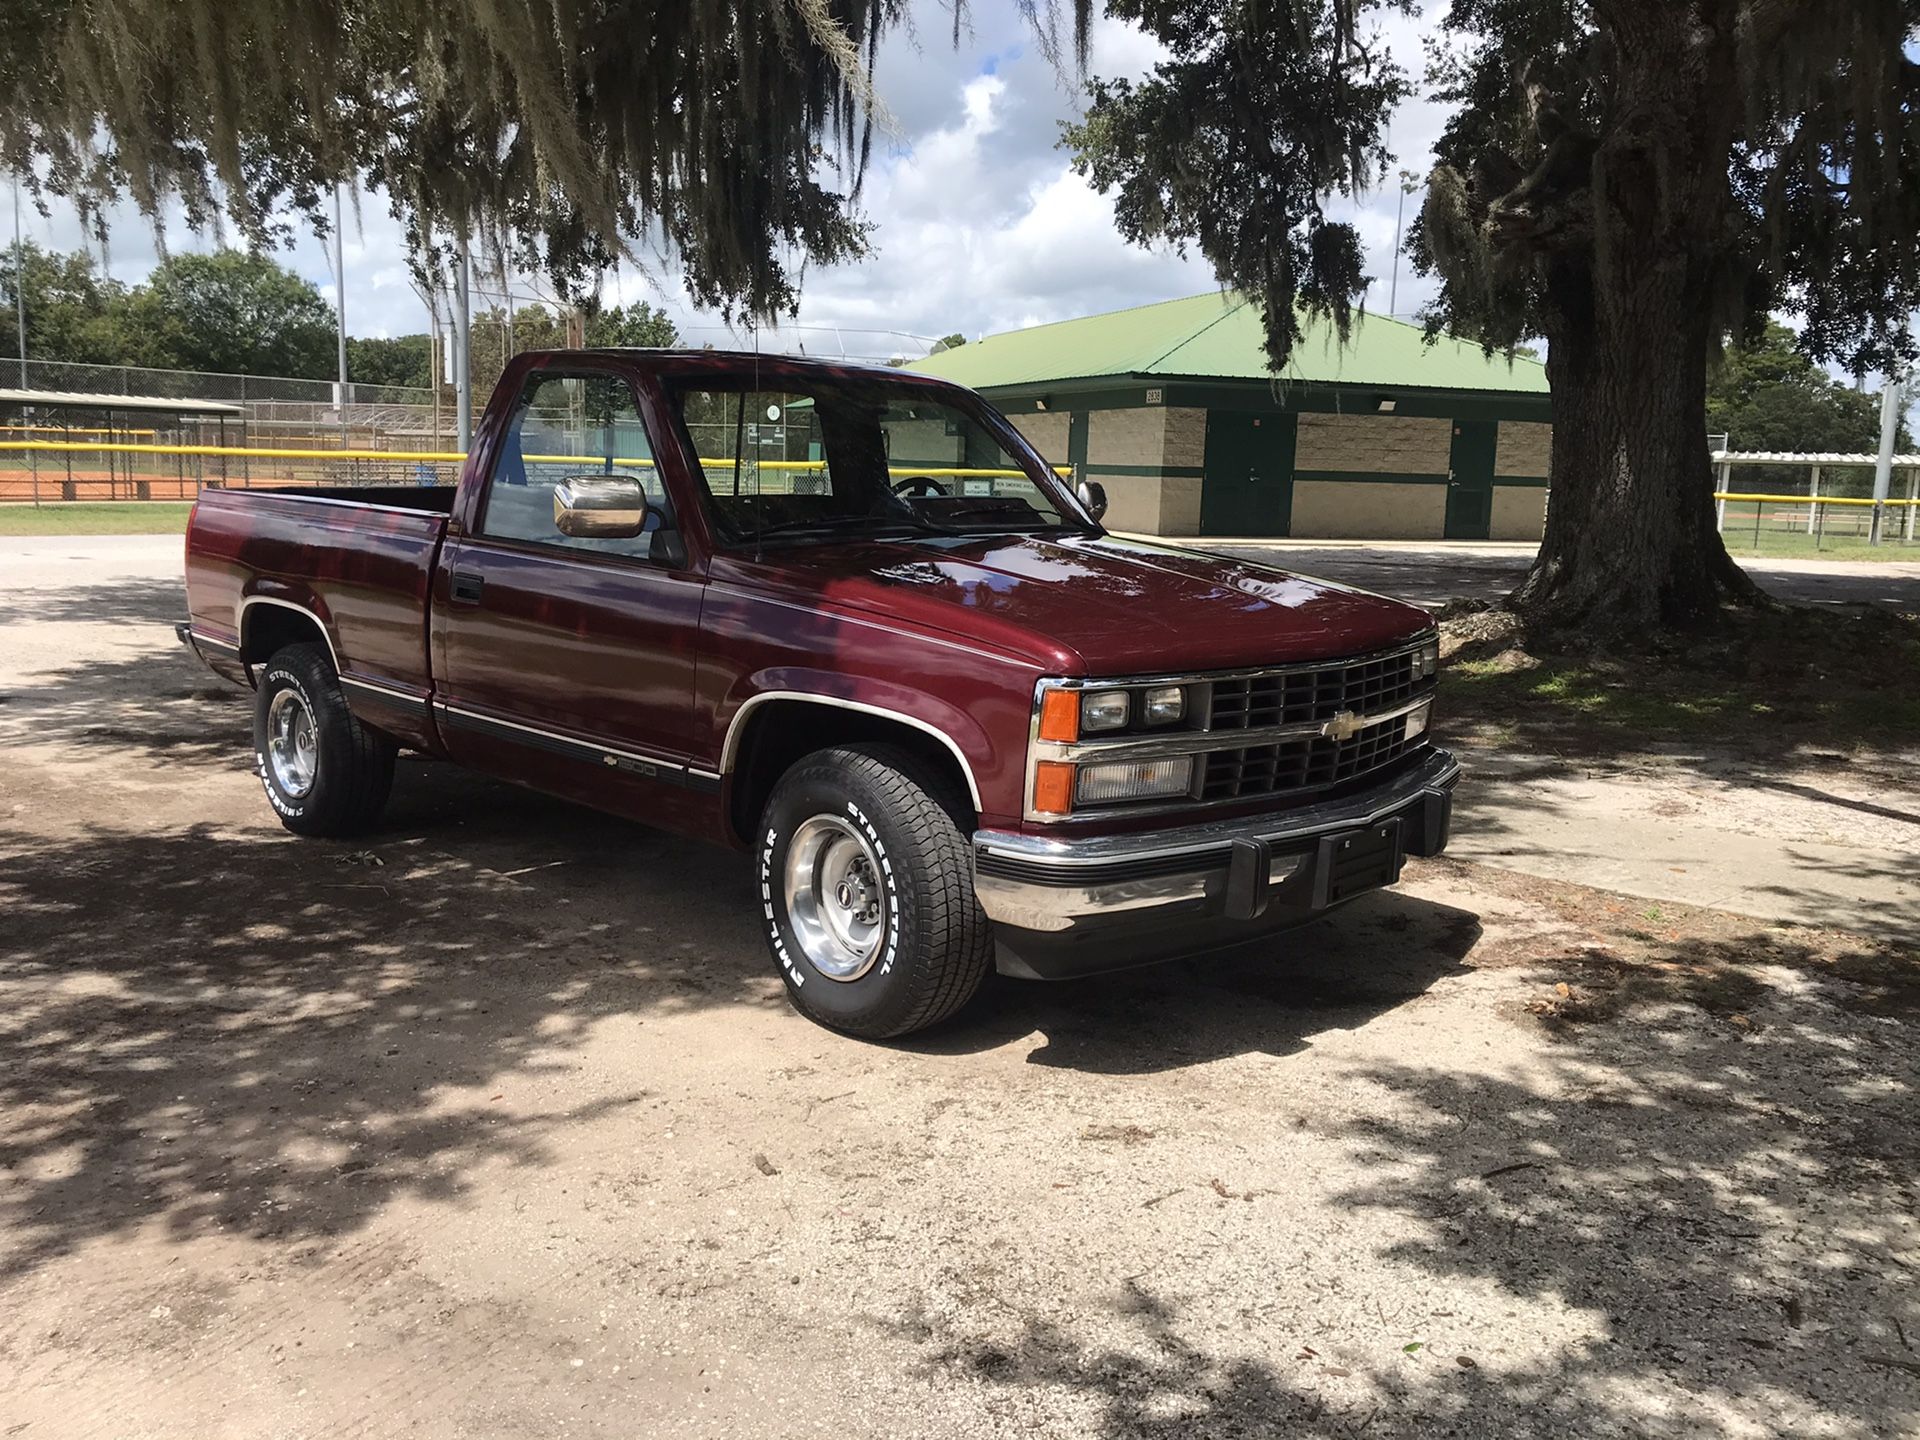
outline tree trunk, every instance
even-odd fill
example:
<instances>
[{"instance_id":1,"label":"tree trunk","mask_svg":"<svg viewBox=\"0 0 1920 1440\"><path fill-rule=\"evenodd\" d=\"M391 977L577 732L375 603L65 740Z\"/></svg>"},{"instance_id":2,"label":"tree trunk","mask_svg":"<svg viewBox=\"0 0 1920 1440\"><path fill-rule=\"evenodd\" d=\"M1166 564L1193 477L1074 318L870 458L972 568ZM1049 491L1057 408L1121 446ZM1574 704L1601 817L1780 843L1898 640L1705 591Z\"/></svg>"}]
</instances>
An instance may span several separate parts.
<instances>
[{"instance_id":1,"label":"tree trunk","mask_svg":"<svg viewBox=\"0 0 1920 1440\"><path fill-rule=\"evenodd\" d=\"M1730 7L1707 0L1678 5L1672 0L1619 1L1613 10L1621 70L1611 121L1592 164L1591 243L1553 258L1546 275L1547 369L1555 416L1547 524L1539 556L1511 602L1538 628L1602 636L1701 628L1759 592L1727 555L1717 530L1706 436L1706 380L1712 329L1710 296L1725 210L1732 114Z\"/></svg>"},{"instance_id":2,"label":"tree trunk","mask_svg":"<svg viewBox=\"0 0 1920 1440\"><path fill-rule=\"evenodd\" d=\"M1539 630L1575 630L1597 636L1702 628L1721 616L1725 606L1754 598L1754 586L1727 554L1717 529L1706 437L1707 327L1679 303L1655 308L1661 319L1610 324L1576 306L1549 330L1546 368L1554 406L1549 507L1541 551L1511 603Z\"/></svg>"}]
</instances>

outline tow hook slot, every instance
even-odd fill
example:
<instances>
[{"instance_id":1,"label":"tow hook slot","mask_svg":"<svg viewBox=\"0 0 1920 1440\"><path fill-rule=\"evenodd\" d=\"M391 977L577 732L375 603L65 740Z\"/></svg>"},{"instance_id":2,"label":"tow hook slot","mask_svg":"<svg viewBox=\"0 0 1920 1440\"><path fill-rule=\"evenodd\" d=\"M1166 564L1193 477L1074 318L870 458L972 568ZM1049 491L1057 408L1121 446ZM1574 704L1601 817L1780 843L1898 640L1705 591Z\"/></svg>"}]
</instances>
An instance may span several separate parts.
<instances>
[{"instance_id":1,"label":"tow hook slot","mask_svg":"<svg viewBox=\"0 0 1920 1440\"><path fill-rule=\"evenodd\" d=\"M1260 916L1268 908L1271 859L1270 847L1263 839L1239 838L1232 841L1225 898L1226 916L1236 920L1249 920Z\"/></svg>"}]
</instances>

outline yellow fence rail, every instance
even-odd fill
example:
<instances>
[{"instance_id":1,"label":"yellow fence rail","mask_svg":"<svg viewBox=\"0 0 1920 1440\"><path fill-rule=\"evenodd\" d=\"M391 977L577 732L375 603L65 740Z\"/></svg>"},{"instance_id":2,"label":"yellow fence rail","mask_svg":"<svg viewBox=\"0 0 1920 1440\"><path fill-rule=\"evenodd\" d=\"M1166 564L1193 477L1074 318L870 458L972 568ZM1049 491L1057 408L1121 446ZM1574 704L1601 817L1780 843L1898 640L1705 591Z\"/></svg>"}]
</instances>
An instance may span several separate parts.
<instances>
[{"instance_id":1,"label":"yellow fence rail","mask_svg":"<svg viewBox=\"0 0 1920 1440\"><path fill-rule=\"evenodd\" d=\"M208 486L315 485L339 479L338 467L345 467L357 482L440 483L453 479L439 468L463 465L467 453L454 451L167 443L132 441L0 439L0 499L191 498ZM888 468L895 477L1022 479L1026 472L1013 468L896 464ZM826 460L752 460L756 469L778 475L826 472ZM531 454L523 460L552 465L609 463L604 455ZM618 468L651 469L655 462L647 457L613 457L610 463ZM730 470L735 463L730 457L699 457L703 469ZM105 468L75 467L80 458L97 458ZM28 462L10 469L3 464L8 454ZM39 466L40 457L58 458L59 466ZM1071 476L1071 466L1055 466L1056 475Z\"/></svg>"},{"instance_id":2,"label":"yellow fence rail","mask_svg":"<svg viewBox=\"0 0 1920 1440\"><path fill-rule=\"evenodd\" d=\"M1781 503L1801 505L1870 507L1878 503L1891 507L1905 507L1920 506L1920 499L1892 498L1877 502L1870 498L1767 494L1716 491L1712 499L1736 502Z\"/></svg>"}]
</instances>

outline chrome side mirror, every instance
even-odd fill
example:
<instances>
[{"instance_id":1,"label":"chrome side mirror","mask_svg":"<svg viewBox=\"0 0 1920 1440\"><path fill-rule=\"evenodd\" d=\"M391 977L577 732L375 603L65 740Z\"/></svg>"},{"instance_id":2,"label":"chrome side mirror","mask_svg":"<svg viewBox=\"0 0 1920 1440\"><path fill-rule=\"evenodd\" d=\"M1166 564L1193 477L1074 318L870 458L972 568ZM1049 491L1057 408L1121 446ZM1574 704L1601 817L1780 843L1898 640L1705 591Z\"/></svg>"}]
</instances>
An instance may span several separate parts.
<instances>
[{"instance_id":1,"label":"chrome side mirror","mask_svg":"<svg viewBox=\"0 0 1920 1440\"><path fill-rule=\"evenodd\" d=\"M561 534L577 538L630 538L640 535L646 528L649 505L644 489L636 478L617 475L577 475L560 480L553 488L554 525Z\"/></svg>"},{"instance_id":2,"label":"chrome side mirror","mask_svg":"<svg viewBox=\"0 0 1920 1440\"><path fill-rule=\"evenodd\" d=\"M1101 520L1108 508L1108 499L1103 485L1096 481L1081 481L1076 488L1076 496L1083 507L1095 521Z\"/></svg>"}]
</instances>

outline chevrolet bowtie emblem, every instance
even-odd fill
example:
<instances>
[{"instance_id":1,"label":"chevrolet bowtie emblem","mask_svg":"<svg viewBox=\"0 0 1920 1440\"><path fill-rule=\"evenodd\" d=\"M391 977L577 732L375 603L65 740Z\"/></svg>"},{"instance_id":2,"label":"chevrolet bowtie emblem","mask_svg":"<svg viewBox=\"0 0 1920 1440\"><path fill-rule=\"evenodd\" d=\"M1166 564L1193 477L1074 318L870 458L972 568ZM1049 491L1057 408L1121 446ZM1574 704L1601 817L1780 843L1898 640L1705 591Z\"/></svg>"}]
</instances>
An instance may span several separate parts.
<instances>
[{"instance_id":1,"label":"chevrolet bowtie emblem","mask_svg":"<svg viewBox=\"0 0 1920 1440\"><path fill-rule=\"evenodd\" d=\"M1343 710L1325 722L1321 728L1321 735L1337 742L1348 740L1360 732L1368 722L1354 712Z\"/></svg>"}]
</instances>

